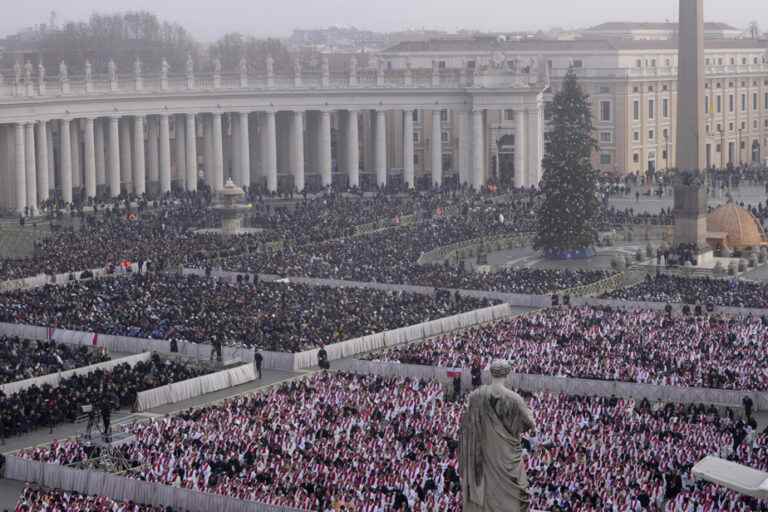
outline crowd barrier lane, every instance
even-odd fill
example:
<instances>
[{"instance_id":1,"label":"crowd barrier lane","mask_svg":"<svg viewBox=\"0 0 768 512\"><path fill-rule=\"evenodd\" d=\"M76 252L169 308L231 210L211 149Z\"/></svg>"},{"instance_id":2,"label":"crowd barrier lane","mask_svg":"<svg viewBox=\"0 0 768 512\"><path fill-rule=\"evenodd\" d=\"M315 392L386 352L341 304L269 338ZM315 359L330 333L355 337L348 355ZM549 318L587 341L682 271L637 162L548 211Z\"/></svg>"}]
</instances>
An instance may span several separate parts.
<instances>
[{"instance_id":1,"label":"crowd barrier lane","mask_svg":"<svg viewBox=\"0 0 768 512\"><path fill-rule=\"evenodd\" d=\"M636 400L646 399L652 403L657 401L699 404L712 404L737 408L741 407L743 398L748 395L753 401L756 412L768 409L768 392L658 385L627 382L594 380L541 375L513 374L508 379L509 384L516 388L532 392L546 391L571 395L632 398ZM453 378L449 374L460 371L463 386L467 389L471 387L470 368L446 368L386 362L354 360L347 360L338 362L335 368L353 373L397 377L436 380L447 386ZM490 382L490 374L487 370L483 372L483 382Z\"/></svg>"},{"instance_id":2,"label":"crowd barrier lane","mask_svg":"<svg viewBox=\"0 0 768 512\"><path fill-rule=\"evenodd\" d=\"M251 362L237 367L194 378L137 393L137 411L142 412L167 404L173 404L246 383L256 379L255 367Z\"/></svg>"},{"instance_id":3,"label":"crowd barrier lane","mask_svg":"<svg viewBox=\"0 0 768 512\"><path fill-rule=\"evenodd\" d=\"M329 361L335 361L375 350L446 334L461 329L499 319L508 318L515 314L507 303L492 307L430 321L415 325L392 330L331 344L325 346ZM318 366L318 348L293 354L293 370L304 370Z\"/></svg>"},{"instance_id":4,"label":"crowd barrier lane","mask_svg":"<svg viewBox=\"0 0 768 512\"><path fill-rule=\"evenodd\" d=\"M0 292L18 291L32 289L48 285L64 286L73 282L91 279L89 278L84 279L80 276L85 272L90 272L93 278L122 276L131 274L123 272L115 272L108 274L105 268L98 268L96 269L86 269L52 275L48 274L39 274L34 276L13 280L0 281ZM134 263L130 265L133 274L138 271L138 264Z\"/></svg>"},{"instance_id":5,"label":"crowd barrier lane","mask_svg":"<svg viewBox=\"0 0 768 512\"><path fill-rule=\"evenodd\" d=\"M151 353L146 352L140 354L108 361L61 372L53 373L46 375L0 385L0 390L7 396L16 393L34 386L40 387L47 384L53 387L58 387L61 382L76 375L84 375L92 373L98 370L108 370L123 364L128 364L133 367L140 362L151 360Z\"/></svg>"},{"instance_id":6,"label":"crowd barrier lane","mask_svg":"<svg viewBox=\"0 0 768 512\"><path fill-rule=\"evenodd\" d=\"M571 304L579 306L610 307L628 310L664 310L668 304L671 306L674 314L680 314L684 304L680 303L629 301L614 299L602 299L590 297L579 297L571 300ZM735 316L744 316L750 314L757 317L768 315L768 309L760 308L742 308L722 306L713 306L713 313L730 315ZM693 310L694 305L689 305L689 309Z\"/></svg>"},{"instance_id":7,"label":"crowd barrier lane","mask_svg":"<svg viewBox=\"0 0 768 512\"><path fill-rule=\"evenodd\" d=\"M87 495L104 495L119 501L131 501L142 504L162 507L169 506L179 510L185 510L192 512L300 512L295 508L271 505L171 486L159 483L146 482L123 475L112 474L94 470L87 470L23 459L15 455L6 455L5 477L12 480L33 483L46 487L76 492Z\"/></svg>"}]
</instances>

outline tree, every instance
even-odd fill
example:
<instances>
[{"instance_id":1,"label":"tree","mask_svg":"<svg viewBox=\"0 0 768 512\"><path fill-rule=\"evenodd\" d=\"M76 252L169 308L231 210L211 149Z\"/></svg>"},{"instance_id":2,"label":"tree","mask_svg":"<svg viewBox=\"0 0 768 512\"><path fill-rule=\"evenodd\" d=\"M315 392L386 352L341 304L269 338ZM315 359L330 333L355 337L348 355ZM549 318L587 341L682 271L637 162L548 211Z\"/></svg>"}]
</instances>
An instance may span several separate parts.
<instances>
[{"instance_id":1,"label":"tree","mask_svg":"<svg viewBox=\"0 0 768 512\"><path fill-rule=\"evenodd\" d=\"M237 33L228 33L209 46L208 53L211 58L219 58L223 69L234 73L238 70L241 57L245 57L249 66L253 68L264 68L268 54L272 56L276 70L290 69L290 55L287 48L278 39L270 39L260 40L251 36L247 36Z\"/></svg>"},{"instance_id":2,"label":"tree","mask_svg":"<svg viewBox=\"0 0 768 512\"><path fill-rule=\"evenodd\" d=\"M600 204L598 197L597 171L592 166L592 151L598 147L593 135L593 125L590 101L579 85L574 70L570 69L565 77L561 91L557 93L548 108L552 128L545 135L545 155L543 161L544 172L541 187L543 199L538 211L538 228L533 247L550 257L560 257L563 253L590 249L597 240L598 235L594 222L599 212Z\"/></svg>"}]
</instances>

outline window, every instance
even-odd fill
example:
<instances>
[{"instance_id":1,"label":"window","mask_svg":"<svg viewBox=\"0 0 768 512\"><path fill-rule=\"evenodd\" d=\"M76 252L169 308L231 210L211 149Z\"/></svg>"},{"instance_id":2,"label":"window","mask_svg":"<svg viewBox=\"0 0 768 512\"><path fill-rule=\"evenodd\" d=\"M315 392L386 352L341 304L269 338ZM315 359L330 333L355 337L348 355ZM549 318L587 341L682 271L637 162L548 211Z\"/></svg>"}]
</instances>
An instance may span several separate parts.
<instances>
[{"instance_id":1,"label":"window","mask_svg":"<svg viewBox=\"0 0 768 512\"><path fill-rule=\"evenodd\" d=\"M662 117L664 118L668 118L669 116L669 100L668 98L664 98L663 100L662 98Z\"/></svg>"},{"instance_id":2,"label":"window","mask_svg":"<svg viewBox=\"0 0 768 512\"><path fill-rule=\"evenodd\" d=\"M655 137L655 131L651 129L648 133L648 139L652 141Z\"/></svg>"},{"instance_id":3,"label":"window","mask_svg":"<svg viewBox=\"0 0 768 512\"><path fill-rule=\"evenodd\" d=\"M721 153L722 148L721 144L717 144L716 147L716 151L717 153Z\"/></svg>"},{"instance_id":4,"label":"window","mask_svg":"<svg viewBox=\"0 0 768 512\"><path fill-rule=\"evenodd\" d=\"M573 67L576 68L582 68L583 66L583 61L578 59L573 61Z\"/></svg>"},{"instance_id":5,"label":"window","mask_svg":"<svg viewBox=\"0 0 768 512\"><path fill-rule=\"evenodd\" d=\"M445 69L446 67L446 61L442 60L438 62L438 68L441 69Z\"/></svg>"},{"instance_id":6,"label":"window","mask_svg":"<svg viewBox=\"0 0 768 512\"><path fill-rule=\"evenodd\" d=\"M612 133L610 132L601 132L600 135L600 142L605 143L611 143L612 141Z\"/></svg>"},{"instance_id":7,"label":"window","mask_svg":"<svg viewBox=\"0 0 768 512\"><path fill-rule=\"evenodd\" d=\"M722 125L718 123L717 126L717 130L718 132L722 132Z\"/></svg>"},{"instance_id":8,"label":"window","mask_svg":"<svg viewBox=\"0 0 768 512\"><path fill-rule=\"evenodd\" d=\"M651 67L656 67L656 59L652 59L651 62Z\"/></svg>"},{"instance_id":9,"label":"window","mask_svg":"<svg viewBox=\"0 0 768 512\"><path fill-rule=\"evenodd\" d=\"M729 123L729 131L734 131L734 123Z\"/></svg>"},{"instance_id":10,"label":"window","mask_svg":"<svg viewBox=\"0 0 768 512\"><path fill-rule=\"evenodd\" d=\"M611 120L611 101L600 101L600 120L606 122Z\"/></svg>"},{"instance_id":11,"label":"window","mask_svg":"<svg viewBox=\"0 0 768 512\"><path fill-rule=\"evenodd\" d=\"M637 59L636 62L636 67L638 68L642 68L642 61L641 59Z\"/></svg>"},{"instance_id":12,"label":"window","mask_svg":"<svg viewBox=\"0 0 768 512\"><path fill-rule=\"evenodd\" d=\"M414 165L418 166L419 164L420 166L420 161L419 154L414 154Z\"/></svg>"},{"instance_id":13,"label":"window","mask_svg":"<svg viewBox=\"0 0 768 512\"><path fill-rule=\"evenodd\" d=\"M668 161L668 154L666 149L662 150L662 159L666 161L667 159Z\"/></svg>"},{"instance_id":14,"label":"window","mask_svg":"<svg viewBox=\"0 0 768 512\"><path fill-rule=\"evenodd\" d=\"M600 86L599 89L598 88L600 94L609 94L610 92L610 87L604 86Z\"/></svg>"},{"instance_id":15,"label":"window","mask_svg":"<svg viewBox=\"0 0 768 512\"><path fill-rule=\"evenodd\" d=\"M449 135L447 131L443 131L441 134L441 142L444 143L448 143L449 141Z\"/></svg>"},{"instance_id":16,"label":"window","mask_svg":"<svg viewBox=\"0 0 768 512\"><path fill-rule=\"evenodd\" d=\"M664 128L662 134L665 140L667 140L669 137L669 132L667 128Z\"/></svg>"},{"instance_id":17,"label":"window","mask_svg":"<svg viewBox=\"0 0 768 512\"><path fill-rule=\"evenodd\" d=\"M421 140L420 133L418 132L414 132L413 135L413 140L414 144L420 144Z\"/></svg>"},{"instance_id":18,"label":"window","mask_svg":"<svg viewBox=\"0 0 768 512\"><path fill-rule=\"evenodd\" d=\"M662 87L662 91L668 91L668 87L667 85L663 85Z\"/></svg>"},{"instance_id":19,"label":"window","mask_svg":"<svg viewBox=\"0 0 768 512\"><path fill-rule=\"evenodd\" d=\"M447 123L449 119L448 118L448 110L446 109L444 109L440 111L440 121L444 123Z\"/></svg>"},{"instance_id":20,"label":"window","mask_svg":"<svg viewBox=\"0 0 768 512\"><path fill-rule=\"evenodd\" d=\"M758 122L759 121L755 120L753 122L753 128L754 130L758 129Z\"/></svg>"},{"instance_id":21,"label":"window","mask_svg":"<svg viewBox=\"0 0 768 512\"><path fill-rule=\"evenodd\" d=\"M716 99L716 109L717 113L721 113L722 111L722 98L721 96L717 96Z\"/></svg>"},{"instance_id":22,"label":"window","mask_svg":"<svg viewBox=\"0 0 768 512\"><path fill-rule=\"evenodd\" d=\"M655 116L655 100L651 99L650 99L648 103L648 118L649 120L653 120Z\"/></svg>"},{"instance_id":23,"label":"window","mask_svg":"<svg viewBox=\"0 0 768 512\"><path fill-rule=\"evenodd\" d=\"M723 62L723 59L722 58L718 58L718 65L722 66Z\"/></svg>"},{"instance_id":24,"label":"window","mask_svg":"<svg viewBox=\"0 0 768 512\"><path fill-rule=\"evenodd\" d=\"M633 156L633 162L635 163L639 163L640 159L640 157L638 153L634 153Z\"/></svg>"},{"instance_id":25,"label":"window","mask_svg":"<svg viewBox=\"0 0 768 512\"><path fill-rule=\"evenodd\" d=\"M764 108L767 112L768 110L768 93L765 93L764 98Z\"/></svg>"},{"instance_id":26,"label":"window","mask_svg":"<svg viewBox=\"0 0 768 512\"><path fill-rule=\"evenodd\" d=\"M709 97L710 96L705 96L705 107L704 111L706 115L707 114L710 112Z\"/></svg>"},{"instance_id":27,"label":"window","mask_svg":"<svg viewBox=\"0 0 768 512\"><path fill-rule=\"evenodd\" d=\"M745 141L741 141L740 144L740 149L745 149L746 145Z\"/></svg>"},{"instance_id":28,"label":"window","mask_svg":"<svg viewBox=\"0 0 768 512\"><path fill-rule=\"evenodd\" d=\"M601 154L600 157L600 164L603 165L610 165L612 160L611 155L609 154Z\"/></svg>"},{"instance_id":29,"label":"window","mask_svg":"<svg viewBox=\"0 0 768 512\"><path fill-rule=\"evenodd\" d=\"M635 142L639 142L640 140L640 132L638 131L634 131L633 134L633 139Z\"/></svg>"},{"instance_id":30,"label":"window","mask_svg":"<svg viewBox=\"0 0 768 512\"><path fill-rule=\"evenodd\" d=\"M635 86L634 88L633 86L633 93L639 93L639 87ZM768 85L767 83L766 85Z\"/></svg>"},{"instance_id":31,"label":"window","mask_svg":"<svg viewBox=\"0 0 768 512\"><path fill-rule=\"evenodd\" d=\"M742 121L741 125L741 129L744 130L746 129L746 122L744 121Z\"/></svg>"},{"instance_id":32,"label":"window","mask_svg":"<svg viewBox=\"0 0 768 512\"><path fill-rule=\"evenodd\" d=\"M648 86L648 92L654 92L654 87L652 86Z\"/></svg>"},{"instance_id":33,"label":"window","mask_svg":"<svg viewBox=\"0 0 768 512\"><path fill-rule=\"evenodd\" d=\"M414 110L413 113L413 120L415 123L419 123L420 121L420 111L418 110Z\"/></svg>"},{"instance_id":34,"label":"window","mask_svg":"<svg viewBox=\"0 0 768 512\"><path fill-rule=\"evenodd\" d=\"M706 60L706 65L709 66L711 62L711 60L712 59L708 58Z\"/></svg>"},{"instance_id":35,"label":"window","mask_svg":"<svg viewBox=\"0 0 768 512\"><path fill-rule=\"evenodd\" d=\"M741 110L742 112L746 112L748 107L747 106L747 98L746 94L742 94L741 97Z\"/></svg>"},{"instance_id":36,"label":"window","mask_svg":"<svg viewBox=\"0 0 768 512\"><path fill-rule=\"evenodd\" d=\"M747 63L747 58L742 58L742 65L746 65Z\"/></svg>"},{"instance_id":37,"label":"window","mask_svg":"<svg viewBox=\"0 0 768 512\"><path fill-rule=\"evenodd\" d=\"M767 118L764 122L765 129L766 128L768 128L768 120Z\"/></svg>"},{"instance_id":38,"label":"window","mask_svg":"<svg viewBox=\"0 0 768 512\"><path fill-rule=\"evenodd\" d=\"M753 111L757 111L759 108L758 94L757 93L753 93L752 104L753 102L752 109Z\"/></svg>"},{"instance_id":39,"label":"window","mask_svg":"<svg viewBox=\"0 0 768 512\"><path fill-rule=\"evenodd\" d=\"M471 60L467 62L467 68L470 69L475 69L476 67L476 62L475 60Z\"/></svg>"},{"instance_id":40,"label":"window","mask_svg":"<svg viewBox=\"0 0 768 512\"><path fill-rule=\"evenodd\" d=\"M633 118L636 122L640 120L640 102L636 99L633 103Z\"/></svg>"},{"instance_id":41,"label":"window","mask_svg":"<svg viewBox=\"0 0 768 512\"><path fill-rule=\"evenodd\" d=\"M504 112L504 117L505 121L513 121L514 119L514 111L509 109L506 109Z\"/></svg>"},{"instance_id":42,"label":"window","mask_svg":"<svg viewBox=\"0 0 768 512\"><path fill-rule=\"evenodd\" d=\"M731 65L735 65L735 58L731 57L730 59L730 63Z\"/></svg>"},{"instance_id":43,"label":"window","mask_svg":"<svg viewBox=\"0 0 768 512\"><path fill-rule=\"evenodd\" d=\"M735 99L733 94L729 95L729 112L731 112L731 113L735 111Z\"/></svg>"}]
</instances>

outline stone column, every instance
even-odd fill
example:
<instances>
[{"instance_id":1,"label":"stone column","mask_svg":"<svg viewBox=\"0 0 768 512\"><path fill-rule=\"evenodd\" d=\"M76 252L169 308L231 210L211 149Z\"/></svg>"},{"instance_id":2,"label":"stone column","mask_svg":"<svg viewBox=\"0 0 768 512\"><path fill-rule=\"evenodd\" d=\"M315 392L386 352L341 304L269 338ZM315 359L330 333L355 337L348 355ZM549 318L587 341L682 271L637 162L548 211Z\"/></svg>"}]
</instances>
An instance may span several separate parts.
<instances>
[{"instance_id":1,"label":"stone column","mask_svg":"<svg viewBox=\"0 0 768 512\"><path fill-rule=\"evenodd\" d=\"M134 190L135 185L133 182L129 188L128 181L133 181L133 166L131 150L131 141L130 118L123 118L119 124L119 138L120 160L121 178L124 178L126 183L126 189L130 192Z\"/></svg>"},{"instance_id":2,"label":"stone column","mask_svg":"<svg viewBox=\"0 0 768 512\"><path fill-rule=\"evenodd\" d=\"M214 192L218 192L223 189L224 181L223 147L222 130L222 118L221 113L214 113L212 116L213 131L212 129L213 143L213 174L211 186Z\"/></svg>"},{"instance_id":3,"label":"stone column","mask_svg":"<svg viewBox=\"0 0 768 512\"><path fill-rule=\"evenodd\" d=\"M524 110L520 109L515 111L515 165L514 186L517 188L528 187L527 172L527 137L526 114Z\"/></svg>"},{"instance_id":4,"label":"stone column","mask_svg":"<svg viewBox=\"0 0 768 512\"><path fill-rule=\"evenodd\" d=\"M319 171L321 176L321 183L324 188L332 184L332 164L331 141L331 120L329 111L322 111L319 113L318 148Z\"/></svg>"},{"instance_id":5,"label":"stone column","mask_svg":"<svg viewBox=\"0 0 768 512\"><path fill-rule=\"evenodd\" d=\"M143 196L146 192L146 174L144 130L144 116L135 116L134 121L133 148L133 187L134 193L138 196Z\"/></svg>"},{"instance_id":6,"label":"stone column","mask_svg":"<svg viewBox=\"0 0 768 512\"><path fill-rule=\"evenodd\" d=\"M94 118L85 118L85 152L84 156L85 166L85 188L86 198L95 198L97 189L96 166L95 134L94 131Z\"/></svg>"},{"instance_id":7,"label":"stone column","mask_svg":"<svg viewBox=\"0 0 768 512\"><path fill-rule=\"evenodd\" d=\"M702 170L706 167L704 117L702 110L705 95L704 26L704 0L679 0L679 51L678 90L686 93L678 95L677 103L676 154L676 166L682 170Z\"/></svg>"},{"instance_id":8,"label":"stone column","mask_svg":"<svg viewBox=\"0 0 768 512\"><path fill-rule=\"evenodd\" d=\"M405 110L403 114L404 127L403 134L403 147L404 179L409 189L415 187L414 152L414 135L413 110Z\"/></svg>"},{"instance_id":9,"label":"stone column","mask_svg":"<svg viewBox=\"0 0 768 512\"><path fill-rule=\"evenodd\" d=\"M239 158L237 163L239 167L239 185L245 189L249 188L251 183L250 176L250 144L249 121L249 112L239 112Z\"/></svg>"},{"instance_id":10,"label":"stone column","mask_svg":"<svg viewBox=\"0 0 768 512\"><path fill-rule=\"evenodd\" d=\"M386 112L382 110L376 110L375 159L375 165L377 180L377 184L383 187L387 184L387 165L386 142Z\"/></svg>"},{"instance_id":11,"label":"stone column","mask_svg":"<svg viewBox=\"0 0 768 512\"><path fill-rule=\"evenodd\" d=\"M441 117L441 110L432 110L432 144L431 148L432 156L432 186L442 186L442 181L443 170L442 167L442 140Z\"/></svg>"},{"instance_id":12,"label":"stone column","mask_svg":"<svg viewBox=\"0 0 768 512\"><path fill-rule=\"evenodd\" d=\"M483 138L484 134L483 119L483 111L478 109L472 111L472 134L473 138L472 151L473 158L471 180L472 185L477 191L483 184L483 174L484 151Z\"/></svg>"},{"instance_id":13,"label":"stone column","mask_svg":"<svg viewBox=\"0 0 768 512\"><path fill-rule=\"evenodd\" d=\"M471 130L468 112L460 111L457 114L457 120L460 132L459 143L459 157L458 161L459 181L459 186L472 182L469 177L469 169L471 165L470 142Z\"/></svg>"},{"instance_id":14,"label":"stone column","mask_svg":"<svg viewBox=\"0 0 768 512\"><path fill-rule=\"evenodd\" d=\"M109 175L110 197L119 197L121 190L121 173L120 150L119 123L120 117L110 117L110 124L109 151Z\"/></svg>"},{"instance_id":15,"label":"stone column","mask_svg":"<svg viewBox=\"0 0 768 512\"><path fill-rule=\"evenodd\" d=\"M106 175L105 142L104 125L102 119L96 119L94 124L95 140L95 155L96 177L97 191L99 187L103 187L107 184Z\"/></svg>"},{"instance_id":16,"label":"stone column","mask_svg":"<svg viewBox=\"0 0 768 512\"><path fill-rule=\"evenodd\" d=\"M72 184L74 189L79 190L83 185L83 173L80 142L81 138L80 125L81 119L76 119L71 122L70 134L71 138L71 149L72 171Z\"/></svg>"},{"instance_id":17,"label":"stone column","mask_svg":"<svg viewBox=\"0 0 768 512\"><path fill-rule=\"evenodd\" d=\"M164 194L171 191L171 166L170 143L170 137L169 114L160 114L160 121L159 148L159 171L160 193Z\"/></svg>"},{"instance_id":18,"label":"stone column","mask_svg":"<svg viewBox=\"0 0 768 512\"><path fill-rule=\"evenodd\" d=\"M264 116L266 135L265 133L264 162L264 171L267 181L267 189L271 192L276 192L278 183L277 170L277 154L276 131L276 123L275 112L265 112Z\"/></svg>"},{"instance_id":19,"label":"stone column","mask_svg":"<svg viewBox=\"0 0 768 512\"><path fill-rule=\"evenodd\" d=\"M195 114L189 112L186 116L186 184L188 191L197 191L198 176L197 155L197 140Z\"/></svg>"},{"instance_id":20,"label":"stone column","mask_svg":"<svg viewBox=\"0 0 768 512\"><path fill-rule=\"evenodd\" d=\"M178 185L181 190L185 190L186 188L186 132L186 124L183 116L175 116L175 139L174 144L175 156L176 176Z\"/></svg>"},{"instance_id":21,"label":"stone column","mask_svg":"<svg viewBox=\"0 0 768 512\"><path fill-rule=\"evenodd\" d=\"M15 125L15 166L16 178L15 182L16 186L16 205L17 211L23 214L24 210L27 205L26 174L26 169L25 132L24 124L20 123Z\"/></svg>"},{"instance_id":22,"label":"stone column","mask_svg":"<svg viewBox=\"0 0 768 512\"><path fill-rule=\"evenodd\" d=\"M541 175L542 155L540 151L540 141L539 139L541 131L540 120L540 108L528 109L528 119L526 136L528 145L528 159L527 186L538 186Z\"/></svg>"},{"instance_id":23,"label":"stone column","mask_svg":"<svg viewBox=\"0 0 768 512\"><path fill-rule=\"evenodd\" d=\"M359 151L359 135L358 112L350 109L348 112L347 126L346 157L346 162L349 185L350 188L360 186L359 179L360 154Z\"/></svg>"},{"instance_id":24,"label":"stone column","mask_svg":"<svg viewBox=\"0 0 768 512\"><path fill-rule=\"evenodd\" d=\"M31 122L25 125L25 160L27 205L32 213L38 209L37 196L37 164L35 146L35 124Z\"/></svg>"},{"instance_id":25,"label":"stone column","mask_svg":"<svg viewBox=\"0 0 768 512\"><path fill-rule=\"evenodd\" d=\"M292 113L291 124L290 155L290 160L289 164L294 176L294 186L298 192L302 192L305 187L304 145L304 113L301 111L296 111Z\"/></svg>"},{"instance_id":26,"label":"stone column","mask_svg":"<svg viewBox=\"0 0 768 512\"><path fill-rule=\"evenodd\" d=\"M40 203L49 200L49 174L48 170L50 165L48 151L48 134L46 121L40 121L37 125L37 166L38 170L37 175L37 190Z\"/></svg>"},{"instance_id":27,"label":"stone column","mask_svg":"<svg viewBox=\"0 0 768 512\"><path fill-rule=\"evenodd\" d=\"M48 122L45 130L47 138L48 168L48 191L55 191L56 187L56 170L55 166L56 162L54 151L54 139L52 122Z\"/></svg>"},{"instance_id":28,"label":"stone column","mask_svg":"<svg viewBox=\"0 0 768 512\"><path fill-rule=\"evenodd\" d=\"M160 171L159 134L159 119L154 116L147 118L148 127L147 154L148 177L149 185L149 192L154 195L160 193Z\"/></svg>"},{"instance_id":29,"label":"stone column","mask_svg":"<svg viewBox=\"0 0 768 512\"><path fill-rule=\"evenodd\" d=\"M60 122L60 162L61 168L60 172L61 178L61 198L64 203L72 203L72 169L71 146L71 139L70 120L63 118Z\"/></svg>"}]
</instances>

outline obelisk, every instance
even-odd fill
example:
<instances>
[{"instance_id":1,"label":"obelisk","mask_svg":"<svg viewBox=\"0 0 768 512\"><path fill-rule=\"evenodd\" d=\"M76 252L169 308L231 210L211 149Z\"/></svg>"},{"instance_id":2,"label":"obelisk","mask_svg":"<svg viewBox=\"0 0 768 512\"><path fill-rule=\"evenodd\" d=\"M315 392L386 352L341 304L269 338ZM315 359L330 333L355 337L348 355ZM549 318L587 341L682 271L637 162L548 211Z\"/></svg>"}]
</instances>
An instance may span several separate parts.
<instances>
[{"instance_id":1,"label":"obelisk","mask_svg":"<svg viewBox=\"0 0 768 512\"><path fill-rule=\"evenodd\" d=\"M685 171L705 169L704 111L705 95L704 83L705 79L704 58L704 35L703 0L680 0L679 9L679 26L678 35L679 39L677 109L676 162L677 169Z\"/></svg>"},{"instance_id":2,"label":"obelisk","mask_svg":"<svg viewBox=\"0 0 768 512\"><path fill-rule=\"evenodd\" d=\"M673 213L675 217L674 240L675 245L694 245L702 252L707 251L707 205L706 186L698 172L705 170L704 111L704 37L703 0L680 0L679 25L678 86L676 164L679 171L674 187L674 206Z\"/></svg>"}]
</instances>

